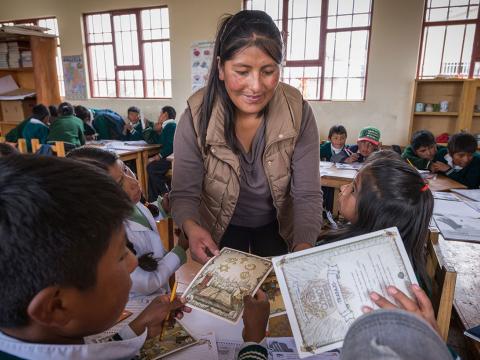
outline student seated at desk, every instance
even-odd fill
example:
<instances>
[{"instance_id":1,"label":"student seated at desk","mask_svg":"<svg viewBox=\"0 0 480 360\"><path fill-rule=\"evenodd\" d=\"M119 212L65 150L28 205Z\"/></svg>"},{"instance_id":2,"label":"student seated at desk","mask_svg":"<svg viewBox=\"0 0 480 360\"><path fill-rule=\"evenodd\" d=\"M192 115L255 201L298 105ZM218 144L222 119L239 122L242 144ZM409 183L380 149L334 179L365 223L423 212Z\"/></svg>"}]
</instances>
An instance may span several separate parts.
<instances>
[{"instance_id":1,"label":"student seated at desk","mask_svg":"<svg viewBox=\"0 0 480 360\"><path fill-rule=\"evenodd\" d=\"M124 140L129 141L136 141L145 140L145 131L153 128L154 124L150 121L142 117L140 109L135 106L131 106L133 107L128 108L127 114L127 118L126 123L123 130Z\"/></svg>"},{"instance_id":2,"label":"student seated at desk","mask_svg":"<svg viewBox=\"0 0 480 360\"><path fill-rule=\"evenodd\" d=\"M430 170L430 167L436 159L436 156L438 151L438 147L435 141L434 135L430 131L426 130L419 130L413 134L410 145L406 147L402 154L402 158L406 160L418 169L421 170Z\"/></svg>"},{"instance_id":3,"label":"student seated at desk","mask_svg":"<svg viewBox=\"0 0 480 360\"><path fill-rule=\"evenodd\" d=\"M380 130L372 126L369 126L362 129L357 140L357 145L348 146L344 149L345 155L340 159L342 163L364 162L373 152L378 151L381 145L380 138L381 135Z\"/></svg>"},{"instance_id":4,"label":"student seated at desk","mask_svg":"<svg viewBox=\"0 0 480 360\"><path fill-rule=\"evenodd\" d=\"M132 281L131 296L148 295L155 293L165 293L169 291L168 281L171 275L186 262L187 258L185 252L188 248L188 241L185 243L181 242L169 252L165 251L153 217L149 210L140 202L141 192L138 182L131 174L129 170L116 154L99 148L86 146L72 150L67 156L68 158L91 163L99 163L105 167L110 176L121 186L135 206L125 222L126 233L128 240L132 243L134 251L138 257L139 266L131 275Z\"/></svg>"},{"instance_id":5,"label":"student seated at desk","mask_svg":"<svg viewBox=\"0 0 480 360\"><path fill-rule=\"evenodd\" d=\"M321 161L340 162L349 156L345 151L345 145L347 137L347 132L344 126L340 125L335 125L330 128L328 136L328 141L320 146L320 157Z\"/></svg>"},{"instance_id":6,"label":"student seated at desk","mask_svg":"<svg viewBox=\"0 0 480 360\"><path fill-rule=\"evenodd\" d=\"M39 104L34 106L32 112L32 116L28 122L25 125L22 132L22 136L26 141L28 152L32 152L31 139L38 139L40 144L46 144L49 131L49 116L50 116L48 108L44 104Z\"/></svg>"},{"instance_id":7,"label":"student seated at desk","mask_svg":"<svg viewBox=\"0 0 480 360\"><path fill-rule=\"evenodd\" d=\"M82 120L84 125L84 133L86 140L87 141L96 140L96 136L97 136L95 128L93 126L93 114L90 110L83 106L79 105L74 107L75 114L78 118Z\"/></svg>"},{"instance_id":8,"label":"student seated at desk","mask_svg":"<svg viewBox=\"0 0 480 360\"><path fill-rule=\"evenodd\" d=\"M476 153L477 146L477 142L474 136L468 133L458 133L451 136L448 143L448 147L439 150L436 156L437 161L431 165L431 171L442 173L450 178L466 186L470 189L478 189L480 185L480 154Z\"/></svg>"},{"instance_id":9,"label":"student seated at desk","mask_svg":"<svg viewBox=\"0 0 480 360\"><path fill-rule=\"evenodd\" d=\"M13 156L0 159L0 199L2 216L0 216L0 275L2 282L0 289L0 359L130 359L136 355L147 337L159 335L163 321L171 310L187 310L178 297L171 305L166 295L156 298L138 317L112 337L111 342L84 344L84 337L102 332L116 323L125 307L131 285L130 274L137 265L136 259L127 247L123 222L132 211L132 205L127 196L110 177L95 167L68 159L53 157ZM81 205L73 199L82 199Z\"/></svg>"},{"instance_id":10,"label":"student seated at desk","mask_svg":"<svg viewBox=\"0 0 480 360\"><path fill-rule=\"evenodd\" d=\"M174 108L170 106L165 106L162 109L157 122L154 126L149 142L162 145L158 154L148 159L147 171L148 175L148 181L149 197L148 201L152 202L156 201L159 195L163 195L169 191L167 184L168 180L166 176L167 172L171 169L171 161L168 161L166 158L173 153L173 142L176 129L176 124L175 120L176 116L176 112Z\"/></svg>"},{"instance_id":11,"label":"student seated at desk","mask_svg":"<svg viewBox=\"0 0 480 360\"><path fill-rule=\"evenodd\" d=\"M82 120L75 116L74 108L70 103L64 102L59 105L58 110L59 116L50 127L50 132L47 139L48 142L61 141L65 142L65 149L67 150L85 144L84 125Z\"/></svg>"},{"instance_id":12,"label":"student seated at desk","mask_svg":"<svg viewBox=\"0 0 480 360\"><path fill-rule=\"evenodd\" d=\"M123 118L117 113L111 110L107 109L89 109L93 114L93 126L98 134L97 140L123 140L124 138L123 130L125 125Z\"/></svg>"}]
</instances>

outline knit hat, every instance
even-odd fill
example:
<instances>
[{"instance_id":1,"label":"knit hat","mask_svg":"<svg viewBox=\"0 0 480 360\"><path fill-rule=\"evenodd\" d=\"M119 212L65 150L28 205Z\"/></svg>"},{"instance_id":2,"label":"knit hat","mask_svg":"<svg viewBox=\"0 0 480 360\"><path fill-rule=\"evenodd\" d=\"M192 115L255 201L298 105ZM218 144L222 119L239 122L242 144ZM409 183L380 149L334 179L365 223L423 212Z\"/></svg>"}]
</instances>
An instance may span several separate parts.
<instances>
[{"instance_id":1,"label":"knit hat","mask_svg":"<svg viewBox=\"0 0 480 360\"><path fill-rule=\"evenodd\" d=\"M135 106L132 106L128 108L127 113L129 112L133 112L139 114L140 114L140 110L139 108Z\"/></svg>"},{"instance_id":2,"label":"knit hat","mask_svg":"<svg viewBox=\"0 0 480 360\"><path fill-rule=\"evenodd\" d=\"M369 126L362 129L358 138L357 141L367 141L371 143L376 146L380 145L379 144L381 134L379 129L376 128L372 126Z\"/></svg>"}]
</instances>

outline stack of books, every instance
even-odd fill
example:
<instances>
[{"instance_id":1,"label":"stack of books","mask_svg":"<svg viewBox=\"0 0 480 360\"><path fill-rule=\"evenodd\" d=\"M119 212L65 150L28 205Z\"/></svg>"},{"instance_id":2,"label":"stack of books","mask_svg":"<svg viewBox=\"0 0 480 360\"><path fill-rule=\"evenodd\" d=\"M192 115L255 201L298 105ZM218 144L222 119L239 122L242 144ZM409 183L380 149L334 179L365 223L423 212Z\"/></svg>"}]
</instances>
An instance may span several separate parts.
<instances>
[{"instance_id":1,"label":"stack of books","mask_svg":"<svg viewBox=\"0 0 480 360\"><path fill-rule=\"evenodd\" d=\"M8 68L8 47L7 43L0 43L0 69L3 69Z\"/></svg>"},{"instance_id":2,"label":"stack of books","mask_svg":"<svg viewBox=\"0 0 480 360\"><path fill-rule=\"evenodd\" d=\"M32 61L32 52L30 51L21 51L21 61L22 67L31 67L33 66Z\"/></svg>"},{"instance_id":3,"label":"stack of books","mask_svg":"<svg viewBox=\"0 0 480 360\"><path fill-rule=\"evenodd\" d=\"M9 42L8 45L8 62L9 68L19 68L20 66L20 53L19 49L18 42Z\"/></svg>"}]
</instances>

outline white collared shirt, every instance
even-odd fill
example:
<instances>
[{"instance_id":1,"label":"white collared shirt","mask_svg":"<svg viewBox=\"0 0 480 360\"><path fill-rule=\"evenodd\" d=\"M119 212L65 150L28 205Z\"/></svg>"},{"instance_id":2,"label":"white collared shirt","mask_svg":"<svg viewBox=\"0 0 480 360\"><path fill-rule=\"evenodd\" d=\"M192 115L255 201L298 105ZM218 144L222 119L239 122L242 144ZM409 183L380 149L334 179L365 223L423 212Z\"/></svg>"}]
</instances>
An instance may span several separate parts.
<instances>
[{"instance_id":1,"label":"white collared shirt","mask_svg":"<svg viewBox=\"0 0 480 360\"><path fill-rule=\"evenodd\" d=\"M31 118L30 121L30 123L35 124L44 125L42 126L48 127L45 123L40 120L39 120L35 118Z\"/></svg>"},{"instance_id":2,"label":"white collared shirt","mask_svg":"<svg viewBox=\"0 0 480 360\"><path fill-rule=\"evenodd\" d=\"M173 123L175 123L175 120L173 119L169 119L165 121L164 121L162 125L162 129L164 129L166 125Z\"/></svg>"},{"instance_id":3,"label":"white collared shirt","mask_svg":"<svg viewBox=\"0 0 480 360\"><path fill-rule=\"evenodd\" d=\"M447 153L444 157L444 158L447 162L450 167L455 171L459 171L463 169L463 167L456 165L453 163L453 159L450 154Z\"/></svg>"},{"instance_id":4,"label":"white collared shirt","mask_svg":"<svg viewBox=\"0 0 480 360\"><path fill-rule=\"evenodd\" d=\"M147 331L137 337L127 325L119 334L124 340L101 343L83 344L48 344L28 343L8 336L0 332L0 351L25 359L44 360L62 360L67 359L71 360L94 359L110 360L119 359L130 359L138 354L145 341L147 335ZM132 333L134 337L130 337Z\"/></svg>"},{"instance_id":5,"label":"white collared shirt","mask_svg":"<svg viewBox=\"0 0 480 360\"><path fill-rule=\"evenodd\" d=\"M335 148L331 142L331 148L332 154L336 154L336 155L340 153L343 149L345 147L343 147L339 149Z\"/></svg>"}]
</instances>

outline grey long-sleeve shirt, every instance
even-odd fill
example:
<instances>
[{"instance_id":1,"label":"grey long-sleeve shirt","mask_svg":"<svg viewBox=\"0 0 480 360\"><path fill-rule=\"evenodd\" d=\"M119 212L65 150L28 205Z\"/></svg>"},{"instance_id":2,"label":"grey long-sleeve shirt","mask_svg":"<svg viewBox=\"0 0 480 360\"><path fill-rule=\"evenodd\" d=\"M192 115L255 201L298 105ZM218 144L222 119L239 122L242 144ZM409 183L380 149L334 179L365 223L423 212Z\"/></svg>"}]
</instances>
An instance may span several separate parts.
<instances>
[{"instance_id":1,"label":"grey long-sleeve shirt","mask_svg":"<svg viewBox=\"0 0 480 360\"><path fill-rule=\"evenodd\" d=\"M319 170L319 144L318 131L313 113L308 103L304 102L301 126L293 154L291 168L292 173L290 194L293 198L294 245L303 242L314 244L321 230L322 218L322 195ZM172 203L172 212L175 222L181 227L187 218L199 222L199 208L204 172L203 160L196 139L191 112L188 107L181 117L177 127L174 142L174 151L175 157L174 174L170 198ZM239 199L231 222L236 225L256 227L272 221L276 215L271 195L268 190L268 184L262 161L264 149L258 149L265 140L263 134L265 127L263 123L259 128L252 144L252 150L249 154L240 153L240 162L242 167L241 176ZM254 204L250 199L257 199Z\"/></svg>"}]
</instances>

